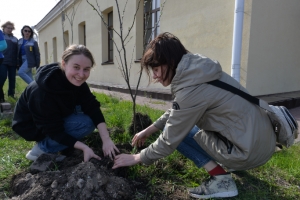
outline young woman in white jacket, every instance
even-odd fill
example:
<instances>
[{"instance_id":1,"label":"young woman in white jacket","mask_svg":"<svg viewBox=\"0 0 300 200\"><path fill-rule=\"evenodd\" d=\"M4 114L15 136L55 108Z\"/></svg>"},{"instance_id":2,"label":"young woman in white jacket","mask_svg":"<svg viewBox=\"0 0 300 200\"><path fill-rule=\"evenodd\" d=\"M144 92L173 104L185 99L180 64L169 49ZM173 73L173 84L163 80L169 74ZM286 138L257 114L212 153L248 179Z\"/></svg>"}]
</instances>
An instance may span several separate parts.
<instances>
[{"instance_id":1,"label":"young woman in white jacket","mask_svg":"<svg viewBox=\"0 0 300 200\"><path fill-rule=\"evenodd\" d=\"M164 86L170 86L174 99L172 108L167 111L155 122L144 130L136 134L132 141L132 146L142 146L147 138L153 133L159 130L164 130L154 143L136 155L126 154L117 155L114 160L114 169L119 167L130 166L140 163L148 165L161 158L169 155L176 149L185 156L193 161L197 167L204 167L211 177L198 187L189 189L190 196L197 198L231 197L239 194L235 183L230 174L222 167L218 163L235 170L245 170L262 165L270 159L275 150L276 138L272 125L266 113L257 106L237 95L206 83L215 80L219 80L246 92L248 91L229 75L224 72L218 62L199 54L192 54L183 46L178 38L169 33L162 33L149 43L142 60L142 67L147 73L149 77L152 70L152 78Z\"/></svg>"}]
</instances>

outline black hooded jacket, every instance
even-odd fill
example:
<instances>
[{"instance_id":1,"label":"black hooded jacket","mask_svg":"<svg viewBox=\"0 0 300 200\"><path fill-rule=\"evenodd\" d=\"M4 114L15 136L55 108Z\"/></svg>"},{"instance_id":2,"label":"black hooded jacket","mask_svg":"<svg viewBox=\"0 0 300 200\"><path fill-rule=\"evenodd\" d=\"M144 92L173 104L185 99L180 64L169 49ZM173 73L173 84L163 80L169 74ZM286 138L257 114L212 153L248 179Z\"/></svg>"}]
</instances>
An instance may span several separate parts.
<instances>
[{"instance_id":1,"label":"black hooded jacket","mask_svg":"<svg viewBox=\"0 0 300 200\"><path fill-rule=\"evenodd\" d=\"M76 105L80 105L83 112L91 118L95 126L102 122L105 122L103 115L100 109L100 104L90 90L86 82L79 86L75 86L68 81L64 73L60 68L56 62L39 68L37 72L35 80L27 86L17 103L15 109L12 125L13 130L18 134L27 140L32 141L41 141L47 136L61 144L71 147L76 143L77 139L70 135L64 132L64 118L74 113L75 107Z\"/></svg>"}]
</instances>

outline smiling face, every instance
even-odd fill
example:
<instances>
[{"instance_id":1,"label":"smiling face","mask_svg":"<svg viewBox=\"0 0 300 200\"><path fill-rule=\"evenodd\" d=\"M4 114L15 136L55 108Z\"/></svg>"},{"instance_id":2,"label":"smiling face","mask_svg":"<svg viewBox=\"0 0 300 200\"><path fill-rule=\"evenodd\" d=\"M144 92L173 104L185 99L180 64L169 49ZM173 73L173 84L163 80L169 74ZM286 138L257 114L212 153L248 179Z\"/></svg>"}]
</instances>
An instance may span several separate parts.
<instances>
[{"instance_id":1,"label":"smiling face","mask_svg":"<svg viewBox=\"0 0 300 200\"><path fill-rule=\"evenodd\" d=\"M69 82L76 86L81 86L88 78L89 77L92 66L92 61L87 57L82 54L78 55L74 55L69 58L67 62L63 61L62 62L62 67Z\"/></svg>"},{"instance_id":2,"label":"smiling face","mask_svg":"<svg viewBox=\"0 0 300 200\"><path fill-rule=\"evenodd\" d=\"M164 79L165 75L166 77L167 65L163 65L161 66L153 67L152 69L153 75L153 79L155 79L155 82L159 82L165 87L169 86L171 82L170 79L171 79L170 77L165 80Z\"/></svg>"}]
</instances>

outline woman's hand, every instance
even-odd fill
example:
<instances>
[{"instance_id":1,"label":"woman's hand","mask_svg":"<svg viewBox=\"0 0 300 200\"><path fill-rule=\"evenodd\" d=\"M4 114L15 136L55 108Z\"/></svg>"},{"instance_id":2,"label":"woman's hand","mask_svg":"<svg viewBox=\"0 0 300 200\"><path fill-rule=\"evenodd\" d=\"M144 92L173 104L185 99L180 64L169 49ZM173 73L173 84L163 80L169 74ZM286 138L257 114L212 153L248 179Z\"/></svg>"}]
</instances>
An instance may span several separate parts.
<instances>
[{"instance_id":1,"label":"woman's hand","mask_svg":"<svg viewBox=\"0 0 300 200\"><path fill-rule=\"evenodd\" d=\"M103 141L102 139L103 144L102 148L104 156L109 156L111 160L112 159L113 160L116 154L117 151L119 154L119 150L118 149L110 138L109 137L105 139Z\"/></svg>"},{"instance_id":2,"label":"woman's hand","mask_svg":"<svg viewBox=\"0 0 300 200\"><path fill-rule=\"evenodd\" d=\"M87 147L83 149L84 158L84 162L88 162L91 158L95 158L96 159L101 160L101 158L93 152L93 150L87 146L85 146Z\"/></svg>"},{"instance_id":3,"label":"woman's hand","mask_svg":"<svg viewBox=\"0 0 300 200\"><path fill-rule=\"evenodd\" d=\"M140 132L136 134L135 134L132 140L132 146L135 146L139 147L143 146L146 140L152 133L148 131L148 132L145 130L144 130Z\"/></svg>"},{"instance_id":4,"label":"woman's hand","mask_svg":"<svg viewBox=\"0 0 300 200\"><path fill-rule=\"evenodd\" d=\"M156 128L153 124L151 125L145 129L140 132L136 134L135 135L132 140L132 146L135 146L139 147L143 146L146 140L149 136L160 129Z\"/></svg>"},{"instance_id":5,"label":"woman's hand","mask_svg":"<svg viewBox=\"0 0 300 200\"><path fill-rule=\"evenodd\" d=\"M118 149L113 142L109 136L109 132L108 131L105 123L103 122L97 125L97 126L102 142L103 145L102 148L104 156L108 156L113 160L116 153L117 151L119 154L119 150Z\"/></svg>"},{"instance_id":6,"label":"woman's hand","mask_svg":"<svg viewBox=\"0 0 300 200\"><path fill-rule=\"evenodd\" d=\"M118 167L132 166L137 164L141 162L140 158L140 154L133 154L135 155L129 154L122 154L115 156L114 160L114 164L112 168L113 169L120 168Z\"/></svg>"},{"instance_id":7,"label":"woman's hand","mask_svg":"<svg viewBox=\"0 0 300 200\"><path fill-rule=\"evenodd\" d=\"M89 147L83 143L79 141L78 141L74 144L74 148L78 149L83 151L84 158L84 162L88 162L91 158L95 158L96 159L101 160L101 158L93 152L93 150Z\"/></svg>"}]
</instances>

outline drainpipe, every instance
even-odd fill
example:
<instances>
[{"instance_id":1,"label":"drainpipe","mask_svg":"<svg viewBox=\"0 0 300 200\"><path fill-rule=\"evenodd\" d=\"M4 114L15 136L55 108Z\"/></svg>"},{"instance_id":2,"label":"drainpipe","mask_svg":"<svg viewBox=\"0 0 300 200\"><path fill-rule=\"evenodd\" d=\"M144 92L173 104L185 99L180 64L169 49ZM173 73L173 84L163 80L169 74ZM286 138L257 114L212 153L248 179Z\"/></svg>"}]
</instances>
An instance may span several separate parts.
<instances>
[{"instance_id":1,"label":"drainpipe","mask_svg":"<svg viewBox=\"0 0 300 200\"><path fill-rule=\"evenodd\" d=\"M232 59L231 64L232 62L231 69L231 76L236 80L239 82L240 82L240 67L241 57L242 37L243 26L244 8L244 0L235 0L235 9L234 20L233 39L232 55Z\"/></svg>"}]
</instances>

